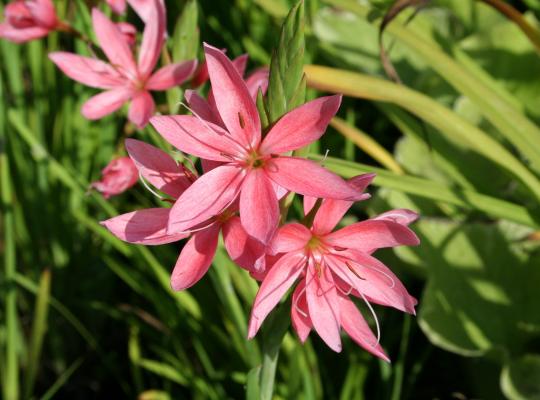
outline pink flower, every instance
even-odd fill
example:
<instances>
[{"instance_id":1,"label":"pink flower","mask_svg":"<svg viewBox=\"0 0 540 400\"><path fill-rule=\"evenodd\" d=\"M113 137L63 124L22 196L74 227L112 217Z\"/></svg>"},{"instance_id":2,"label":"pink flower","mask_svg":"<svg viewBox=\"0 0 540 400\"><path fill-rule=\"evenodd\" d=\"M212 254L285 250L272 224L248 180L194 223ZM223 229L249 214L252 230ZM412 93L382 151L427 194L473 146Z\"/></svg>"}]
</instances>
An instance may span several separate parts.
<instances>
[{"instance_id":1,"label":"pink flower","mask_svg":"<svg viewBox=\"0 0 540 400\"><path fill-rule=\"evenodd\" d=\"M5 21L0 24L0 37L17 43L21 43L46 36L48 33L57 29L60 23L57 17L52 0L17 0L7 5L4 10Z\"/></svg>"},{"instance_id":2,"label":"pink flower","mask_svg":"<svg viewBox=\"0 0 540 400\"><path fill-rule=\"evenodd\" d=\"M98 119L117 110L126 102L131 101L127 118L140 128L145 126L154 112L155 106L154 101L149 91L165 90L180 84L189 78L198 63L194 60L165 66L153 73L154 68L159 58L165 36L165 10L160 0L148 0L143 11L148 16L138 56L138 62L135 61L127 41L120 29L97 9L92 10L93 24L99 42L110 63L65 52L54 52L49 55L50 59L69 77L89 86L107 90L92 97L83 105L82 112L87 119Z\"/></svg>"},{"instance_id":3,"label":"pink flower","mask_svg":"<svg viewBox=\"0 0 540 400\"><path fill-rule=\"evenodd\" d=\"M117 14L124 14L126 10L127 7L126 0L106 0L107 3L112 10Z\"/></svg>"},{"instance_id":4,"label":"pink flower","mask_svg":"<svg viewBox=\"0 0 540 400\"><path fill-rule=\"evenodd\" d=\"M399 280L386 266L371 255L376 249L404 245L417 245L420 241L406 225L418 218L414 212L407 210L394 210L371 219L353 224L333 232L334 228L353 202L325 199L317 211L311 229L299 223L290 223L281 227L268 247L271 254L282 254L281 258L270 268L261 285L254 302L248 332L249 339L254 337L266 317L295 282L301 280L293 292L291 314L293 327L303 342L313 328L331 349L337 352L341 350L340 328L344 329L354 341L370 352L386 360L387 356L353 302L349 299L349 295L362 298L371 309L370 302L396 308L402 311L414 314L416 302ZM373 178L374 174L365 174L352 179L349 183L362 191ZM304 206L306 215L314 205L313 199L307 199Z\"/></svg>"},{"instance_id":5,"label":"pink flower","mask_svg":"<svg viewBox=\"0 0 540 400\"><path fill-rule=\"evenodd\" d=\"M226 249L233 260L242 267L250 270L264 249L261 244L255 241L247 235L241 225L234 205L222 213L204 222L190 231L169 232L167 226L170 212L170 208L157 208L145 209L121 215L102 222L104 226L120 239L132 243L151 245L156 245L174 242L192 235L182 250L173 271L171 278L171 285L174 290L182 290L191 286L201 279L210 266L216 251L219 233L222 232ZM196 177L161 150L138 140L128 139L125 145L140 174L149 182L162 192L175 199L191 186Z\"/></svg>"},{"instance_id":6,"label":"pink flower","mask_svg":"<svg viewBox=\"0 0 540 400\"><path fill-rule=\"evenodd\" d=\"M121 157L112 160L102 171L102 176L101 180L91 184L91 187L102 193L105 198L117 195L134 186L138 179L138 172L136 167L129 157Z\"/></svg>"},{"instance_id":7,"label":"pink flower","mask_svg":"<svg viewBox=\"0 0 540 400\"><path fill-rule=\"evenodd\" d=\"M135 26L129 23L125 22L118 22L120 23L116 23L116 25L120 31L124 36L125 41L127 42L130 47L133 47L136 43L136 36L137 32Z\"/></svg>"},{"instance_id":8,"label":"pink flower","mask_svg":"<svg viewBox=\"0 0 540 400\"><path fill-rule=\"evenodd\" d=\"M342 96L334 96L319 98L293 110L281 118L262 140L261 126L256 106L240 74L223 52L205 44L205 53L217 111L226 129L195 116L155 116L150 121L162 136L180 150L204 159L223 163L204 175L182 194L171 209L168 231L186 230L221 212L239 198L241 223L249 235L264 243L268 242L277 227L280 216L276 186L305 195L329 198L356 199L360 194L343 180L314 162L301 158L279 155L305 146L319 138L324 132L330 119L337 112Z\"/></svg>"}]
</instances>

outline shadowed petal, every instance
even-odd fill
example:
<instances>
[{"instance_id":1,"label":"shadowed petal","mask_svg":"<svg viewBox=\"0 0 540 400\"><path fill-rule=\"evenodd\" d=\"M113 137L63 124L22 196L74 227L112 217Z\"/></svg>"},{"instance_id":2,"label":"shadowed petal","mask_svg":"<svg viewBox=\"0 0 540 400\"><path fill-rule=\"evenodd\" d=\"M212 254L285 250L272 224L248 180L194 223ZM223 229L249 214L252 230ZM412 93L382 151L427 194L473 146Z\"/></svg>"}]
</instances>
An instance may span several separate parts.
<instances>
[{"instance_id":1,"label":"shadowed petal","mask_svg":"<svg viewBox=\"0 0 540 400\"><path fill-rule=\"evenodd\" d=\"M242 78L235 67L222 51L206 44L204 46L209 75L212 86L212 90L219 113L226 127L237 140L247 145L257 147L260 141L261 131L261 127L258 112L255 104Z\"/></svg>"},{"instance_id":2,"label":"shadowed petal","mask_svg":"<svg viewBox=\"0 0 540 400\"><path fill-rule=\"evenodd\" d=\"M237 196L244 177L242 170L233 166L224 165L216 168L199 178L181 195L172 208L170 218L168 230L172 232L186 230L205 221L214 216L220 213L232 203Z\"/></svg>"},{"instance_id":3,"label":"shadowed petal","mask_svg":"<svg viewBox=\"0 0 540 400\"><path fill-rule=\"evenodd\" d=\"M277 121L264 139L261 145L260 151L265 154L279 154L298 149L307 145L319 139L326 130L330 120L336 113L339 107L341 100L341 95L333 95L335 96L322 97L309 102L290 111Z\"/></svg>"},{"instance_id":4,"label":"shadowed petal","mask_svg":"<svg viewBox=\"0 0 540 400\"><path fill-rule=\"evenodd\" d=\"M365 252L369 252L379 248L393 247L403 245L414 246L419 244L419 240L413 231L403 225L387 220L367 220L347 226L324 237L325 242L331 245L346 248L350 248Z\"/></svg>"},{"instance_id":5,"label":"shadowed petal","mask_svg":"<svg viewBox=\"0 0 540 400\"><path fill-rule=\"evenodd\" d=\"M93 26L99 43L103 51L113 66L124 75L133 78L137 75L137 69L129 46L124 36L117 26L111 21L100 11L95 7L92 11Z\"/></svg>"},{"instance_id":6,"label":"shadowed petal","mask_svg":"<svg viewBox=\"0 0 540 400\"><path fill-rule=\"evenodd\" d=\"M132 94L131 90L124 88L116 88L118 89L113 89L103 92L92 97L84 103L81 110L84 117L93 120L101 118L117 110L127 101L128 101Z\"/></svg>"},{"instance_id":7,"label":"shadowed petal","mask_svg":"<svg viewBox=\"0 0 540 400\"><path fill-rule=\"evenodd\" d=\"M243 227L240 221L240 218L235 216L229 219L223 226L222 230L225 247L231 259L241 267L249 271L255 271L260 270L260 265L264 261L260 258L264 257L265 247L262 243L249 236Z\"/></svg>"},{"instance_id":8,"label":"shadowed petal","mask_svg":"<svg viewBox=\"0 0 540 400\"><path fill-rule=\"evenodd\" d=\"M220 125L220 121L216 118L215 114L208 103L206 99L202 98L196 91L192 90L186 90L184 96L186 100L194 115L196 115L200 118L206 121L210 122L214 124Z\"/></svg>"},{"instance_id":9,"label":"shadowed petal","mask_svg":"<svg viewBox=\"0 0 540 400\"><path fill-rule=\"evenodd\" d=\"M181 84L187 80L192 75L197 65L197 61L195 60L171 64L161 68L154 73L147 82L145 86L146 90L165 90Z\"/></svg>"},{"instance_id":10,"label":"shadowed petal","mask_svg":"<svg viewBox=\"0 0 540 400\"><path fill-rule=\"evenodd\" d=\"M127 151L137 167L142 176L158 189L176 199L193 183L187 178L182 167L177 164L172 157L163 151L153 146L141 141L133 139L126 139L125 143Z\"/></svg>"},{"instance_id":11,"label":"shadowed petal","mask_svg":"<svg viewBox=\"0 0 540 400\"><path fill-rule=\"evenodd\" d=\"M391 362L388 357L367 323L360 312L352 301L338 292L341 321L341 324L343 328L356 343L369 352L378 357L388 362Z\"/></svg>"},{"instance_id":12,"label":"shadowed petal","mask_svg":"<svg viewBox=\"0 0 540 400\"><path fill-rule=\"evenodd\" d=\"M152 97L148 91L139 91L133 96L131 104L129 108L128 119L132 122L139 128L143 128L148 122L150 118L154 113L155 109L155 105L154 101Z\"/></svg>"},{"instance_id":13,"label":"shadowed petal","mask_svg":"<svg viewBox=\"0 0 540 400\"><path fill-rule=\"evenodd\" d=\"M248 76L248 77L245 81L246 85L251 96L254 101L256 101L258 90L261 89L262 94L265 95L268 88L269 70L266 66L258 69Z\"/></svg>"},{"instance_id":14,"label":"shadowed petal","mask_svg":"<svg viewBox=\"0 0 540 400\"><path fill-rule=\"evenodd\" d=\"M313 325L309 316L309 312L305 292L305 281L301 280L294 291L292 296L291 317L292 326L298 335L301 342L304 343L309 335L310 332Z\"/></svg>"},{"instance_id":15,"label":"shadowed petal","mask_svg":"<svg viewBox=\"0 0 540 400\"><path fill-rule=\"evenodd\" d=\"M247 233L263 243L267 243L272 237L278 225L280 215L278 201L272 184L262 169L254 169L249 171L243 183L240 198L240 217L243 225Z\"/></svg>"},{"instance_id":16,"label":"shadowed petal","mask_svg":"<svg viewBox=\"0 0 540 400\"><path fill-rule=\"evenodd\" d=\"M167 234L166 231L170 209L166 208L151 208L136 211L118 216L101 222L100 223L108 229L115 236L124 241L137 244L152 245L157 245L175 242L188 236L188 234Z\"/></svg>"},{"instance_id":17,"label":"shadowed petal","mask_svg":"<svg viewBox=\"0 0 540 400\"><path fill-rule=\"evenodd\" d=\"M219 224L214 224L208 228L194 234L190 240L186 244L182 250L172 273L171 278L171 287L177 291L186 289L197 283L208 270L214 257L217 245L220 228Z\"/></svg>"},{"instance_id":18,"label":"shadowed petal","mask_svg":"<svg viewBox=\"0 0 540 400\"><path fill-rule=\"evenodd\" d=\"M248 331L248 338L250 339L254 337L267 316L278 303L287 291L294 283L304 268L305 264L305 256L300 253L288 253L279 259L272 267L264 279L255 298L251 314Z\"/></svg>"},{"instance_id":19,"label":"shadowed petal","mask_svg":"<svg viewBox=\"0 0 540 400\"><path fill-rule=\"evenodd\" d=\"M286 253L303 249L311 238L312 234L310 230L303 225L298 223L289 223L279 228L269 245L267 250L269 254Z\"/></svg>"},{"instance_id":20,"label":"shadowed petal","mask_svg":"<svg viewBox=\"0 0 540 400\"><path fill-rule=\"evenodd\" d=\"M340 336L340 316L339 307L336 289L330 271L326 266L320 265L317 267L322 269L322 273L316 271L316 266L311 259L306 274L306 295L310 318L316 331L326 344L334 351L340 352L342 348Z\"/></svg>"},{"instance_id":21,"label":"shadowed petal","mask_svg":"<svg viewBox=\"0 0 540 400\"><path fill-rule=\"evenodd\" d=\"M174 116L156 116L151 118L151 123L154 127L167 141L180 150L198 157L211 160L228 162L232 160L230 156L241 154L241 150L231 139L227 132L218 126L206 121L202 121L195 116L181 115Z\"/></svg>"},{"instance_id":22,"label":"shadowed petal","mask_svg":"<svg viewBox=\"0 0 540 400\"><path fill-rule=\"evenodd\" d=\"M63 72L69 77L88 86L96 88L107 89L125 85L125 78L118 74L118 72L108 64L100 60L81 56L66 52L54 52L49 54L49 57L57 66Z\"/></svg>"},{"instance_id":23,"label":"shadowed petal","mask_svg":"<svg viewBox=\"0 0 540 400\"><path fill-rule=\"evenodd\" d=\"M353 200L361 199L364 195L356 190L343 179L312 161L294 157L288 157L282 156L267 160L265 167L265 171L271 179L281 186L294 192L305 195L314 197Z\"/></svg>"}]
</instances>

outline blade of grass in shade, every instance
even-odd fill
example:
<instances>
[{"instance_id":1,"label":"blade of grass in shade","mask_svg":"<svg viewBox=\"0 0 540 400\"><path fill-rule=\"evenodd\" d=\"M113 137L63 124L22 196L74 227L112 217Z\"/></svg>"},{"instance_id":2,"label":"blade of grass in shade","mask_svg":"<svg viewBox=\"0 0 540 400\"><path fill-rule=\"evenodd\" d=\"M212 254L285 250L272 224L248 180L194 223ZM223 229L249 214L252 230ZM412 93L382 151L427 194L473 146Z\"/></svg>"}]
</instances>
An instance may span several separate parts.
<instances>
[{"instance_id":1,"label":"blade of grass in shade","mask_svg":"<svg viewBox=\"0 0 540 400\"><path fill-rule=\"evenodd\" d=\"M48 309L50 301L50 287L51 275L50 270L47 269L42 272L35 304L35 313L32 328L32 332L28 357L28 361L25 379L24 392L24 398L29 398L33 392L34 385L38 368L43 341L47 328L47 323Z\"/></svg>"},{"instance_id":2,"label":"blade of grass in shade","mask_svg":"<svg viewBox=\"0 0 540 400\"><path fill-rule=\"evenodd\" d=\"M398 174L403 174L404 171L389 152L367 134L359 129L350 125L343 120L337 117L335 117L331 120L330 125L346 138L348 139L358 146L363 151L389 170Z\"/></svg>"},{"instance_id":3,"label":"blade of grass in shade","mask_svg":"<svg viewBox=\"0 0 540 400\"><path fill-rule=\"evenodd\" d=\"M400 342L399 353L396 362L392 364L393 368L393 376L392 391L390 399L393 400L400 400L402 397L402 393L403 383L405 371L405 362L409 340L410 333L411 327L411 317L408 315L404 315L403 318L404 318Z\"/></svg>"},{"instance_id":4,"label":"blade of grass in shade","mask_svg":"<svg viewBox=\"0 0 540 400\"><path fill-rule=\"evenodd\" d=\"M374 186L380 186L434 200L450 203L467 209L480 211L492 217L505 219L536 228L540 227L540 216L531 214L528 209L510 202L488 196L469 190L450 187L440 183L417 177L405 175L398 175L390 171L362 164L331 158L326 158L324 165L329 169L346 178L352 177L359 174L373 172L378 174L373 182ZM324 158L319 155L311 155L310 158L321 162Z\"/></svg>"},{"instance_id":5,"label":"blade of grass in shade","mask_svg":"<svg viewBox=\"0 0 540 400\"><path fill-rule=\"evenodd\" d=\"M529 170L503 146L484 132L444 106L423 94L403 86L382 79L344 70L308 64L305 68L309 85L318 89L360 98L393 103L409 111L436 128L442 134L459 137L469 144L476 152L493 161L516 176L536 197L540 200L540 182L533 173Z\"/></svg>"},{"instance_id":6,"label":"blade of grass in shade","mask_svg":"<svg viewBox=\"0 0 540 400\"><path fill-rule=\"evenodd\" d=\"M40 400L48 400L53 399L56 393L68 382L70 378L82 364L84 361L84 357L80 357L76 360L67 368L47 391L44 395L40 397Z\"/></svg>"},{"instance_id":7,"label":"blade of grass in shade","mask_svg":"<svg viewBox=\"0 0 540 400\"><path fill-rule=\"evenodd\" d=\"M51 173L63 183L81 196L85 193L85 188L88 187L88 183L84 183L81 179L74 178L70 172L54 159L32 134L28 127L23 122L19 113L14 111L8 113L8 118L19 134L31 148L34 158L40 160L47 160ZM179 292L172 292L170 288L169 277L169 272L164 266L160 264L150 250L143 246L135 246L136 250L134 254L139 254L145 259L161 285L178 303L178 305L186 310L196 319L201 319L201 311L197 302L190 293L185 291ZM89 197L93 200L110 216L114 216L120 214L102 196L92 191ZM110 240L117 240L112 238L111 234L102 230L96 229L95 232Z\"/></svg>"},{"instance_id":8,"label":"blade of grass in shade","mask_svg":"<svg viewBox=\"0 0 540 400\"><path fill-rule=\"evenodd\" d=\"M368 371L368 364L365 359L359 360L355 357L351 357L351 361L348 368L346 377L340 393L340 400L349 400L353 399L358 400L364 400L364 387Z\"/></svg>"},{"instance_id":9,"label":"blade of grass in shade","mask_svg":"<svg viewBox=\"0 0 540 400\"><path fill-rule=\"evenodd\" d=\"M460 92L468 97L477 105L484 116L529 160L536 170L540 171L540 147L537 142L540 136L540 128L536 125L497 92L479 80L463 66L457 63L450 57L434 42L425 39L395 20L387 28L388 33L421 56L439 75ZM367 17L370 8L350 0L327 0L331 4L341 7L362 17ZM378 23L377 19L371 23Z\"/></svg>"}]
</instances>

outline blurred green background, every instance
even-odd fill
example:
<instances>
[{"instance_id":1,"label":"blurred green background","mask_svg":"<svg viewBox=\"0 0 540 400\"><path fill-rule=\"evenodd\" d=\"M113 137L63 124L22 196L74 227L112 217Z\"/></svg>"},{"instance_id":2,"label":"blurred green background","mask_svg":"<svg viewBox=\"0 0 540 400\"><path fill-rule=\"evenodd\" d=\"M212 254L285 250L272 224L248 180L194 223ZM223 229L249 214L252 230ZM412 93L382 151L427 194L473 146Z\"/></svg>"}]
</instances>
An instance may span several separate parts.
<instances>
[{"instance_id":1,"label":"blurred green background","mask_svg":"<svg viewBox=\"0 0 540 400\"><path fill-rule=\"evenodd\" d=\"M306 60L326 68L306 66L310 96L328 92L345 93L339 116L322 140L309 150L315 160L330 150L324 165L346 177L365 172L377 172L371 200L355 205L344 224L393 208L412 208L423 216L412 228L421 236L422 246L378 253L419 300L418 317L410 317L393 310L375 307L382 326L382 343L393 361L390 365L367 354L345 336L342 354L331 352L314 333L303 346L290 331L282 343L276 373L275 399L540 399L540 30L540 1L432 0L421 9L407 7L390 21L381 38L388 58L387 67L395 69L403 84L394 83L387 77L380 59L379 25L394 1L306 0ZM0 248L3 266L0 278L0 376L4 399L140 398L145 400L245 398L246 386L261 365L261 351L267 344L264 331L257 340L246 341L246 323L257 285L219 250L208 276L187 292L173 293L167 279L180 249L178 244L150 248L126 244L112 237L98 222L108 217L151 205L157 201L140 185L109 201L87 188L113 156L123 153L123 138L131 135L163 147L164 143L150 126L139 132L126 122L125 110L98 121L87 121L79 114L82 103L96 91L68 79L47 59L47 52L61 49L89 55L85 43L57 33L20 46L0 40L0 186L2 203ZM285 0L197 1L167 1L170 52L175 61L201 55L201 40L226 49L231 57L249 53L249 70L268 63L279 36L280 23L293 3ZM90 3L80 0L55 2L59 14L91 37ZM156 98L163 112L176 113L183 91L174 89ZM513 6L516 14L494 8L502 3ZM126 19L142 27L132 11ZM291 217L300 210L296 201Z\"/></svg>"}]
</instances>

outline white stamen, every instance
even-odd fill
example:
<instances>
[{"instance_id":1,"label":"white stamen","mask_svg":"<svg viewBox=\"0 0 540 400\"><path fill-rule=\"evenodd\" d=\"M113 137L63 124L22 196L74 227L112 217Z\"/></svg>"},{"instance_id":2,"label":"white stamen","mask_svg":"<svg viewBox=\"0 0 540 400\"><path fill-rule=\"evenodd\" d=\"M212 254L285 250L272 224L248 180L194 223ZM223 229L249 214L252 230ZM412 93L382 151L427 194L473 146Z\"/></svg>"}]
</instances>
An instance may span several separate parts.
<instances>
[{"instance_id":1,"label":"white stamen","mask_svg":"<svg viewBox=\"0 0 540 400\"><path fill-rule=\"evenodd\" d=\"M381 337L379 321L376 314L373 308L369 302L365 297L363 293L360 292L360 295L365 303L369 309L375 321L377 332L377 340L376 344L372 345L372 347L376 347L380 342L380 335Z\"/></svg>"},{"instance_id":2,"label":"white stamen","mask_svg":"<svg viewBox=\"0 0 540 400\"><path fill-rule=\"evenodd\" d=\"M144 187L151 193L156 197L161 200L165 200L162 196L152 189L146 182L144 178L141 173L140 171L139 173L139 177Z\"/></svg>"}]
</instances>

